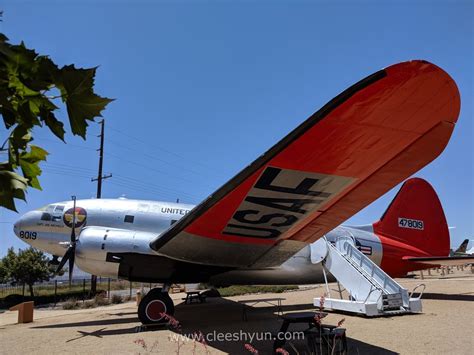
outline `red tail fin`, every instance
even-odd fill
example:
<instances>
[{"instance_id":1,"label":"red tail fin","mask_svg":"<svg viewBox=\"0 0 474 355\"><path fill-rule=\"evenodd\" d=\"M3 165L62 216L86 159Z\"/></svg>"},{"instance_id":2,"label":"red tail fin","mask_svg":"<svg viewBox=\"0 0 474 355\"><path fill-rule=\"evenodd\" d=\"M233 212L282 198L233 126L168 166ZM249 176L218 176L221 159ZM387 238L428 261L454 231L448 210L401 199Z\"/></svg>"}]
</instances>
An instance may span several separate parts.
<instances>
[{"instance_id":1,"label":"red tail fin","mask_svg":"<svg viewBox=\"0 0 474 355\"><path fill-rule=\"evenodd\" d=\"M379 221L373 224L375 233L410 246L414 247L412 252L418 249L418 255L408 255L411 256L422 256L425 252L427 255L440 256L445 256L449 255L450 242L449 231L443 209L436 193L430 184L426 181L420 178L413 178L406 181Z\"/></svg>"}]
</instances>

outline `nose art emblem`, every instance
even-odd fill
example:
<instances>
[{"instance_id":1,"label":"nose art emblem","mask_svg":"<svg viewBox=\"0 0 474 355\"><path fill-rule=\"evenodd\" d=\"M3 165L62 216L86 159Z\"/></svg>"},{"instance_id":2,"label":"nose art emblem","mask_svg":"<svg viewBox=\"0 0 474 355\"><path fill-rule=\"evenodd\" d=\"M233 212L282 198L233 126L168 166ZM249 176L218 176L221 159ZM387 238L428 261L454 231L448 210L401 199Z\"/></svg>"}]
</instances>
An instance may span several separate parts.
<instances>
[{"instance_id":1,"label":"nose art emblem","mask_svg":"<svg viewBox=\"0 0 474 355\"><path fill-rule=\"evenodd\" d=\"M85 225L87 217L87 213L85 209L80 207L76 207L75 210L72 208L69 209L64 213L63 218L64 223L69 227L72 227L73 221L73 214L75 211L75 228L81 227L81 226Z\"/></svg>"}]
</instances>

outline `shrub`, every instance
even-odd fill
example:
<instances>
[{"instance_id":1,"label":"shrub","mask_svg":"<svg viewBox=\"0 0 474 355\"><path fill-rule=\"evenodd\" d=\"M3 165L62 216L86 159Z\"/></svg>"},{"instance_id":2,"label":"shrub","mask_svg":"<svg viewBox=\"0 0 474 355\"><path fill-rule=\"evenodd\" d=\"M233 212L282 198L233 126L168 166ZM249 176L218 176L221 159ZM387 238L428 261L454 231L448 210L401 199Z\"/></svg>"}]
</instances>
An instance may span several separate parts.
<instances>
[{"instance_id":1,"label":"shrub","mask_svg":"<svg viewBox=\"0 0 474 355\"><path fill-rule=\"evenodd\" d=\"M72 310L80 308L80 304L76 299L70 298L72 299L69 299L65 302L63 303L62 308L65 310Z\"/></svg>"},{"instance_id":2,"label":"shrub","mask_svg":"<svg viewBox=\"0 0 474 355\"><path fill-rule=\"evenodd\" d=\"M106 298L107 296L107 291L103 290L98 291L95 295L95 297L99 297Z\"/></svg>"},{"instance_id":3,"label":"shrub","mask_svg":"<svg viewBox=\"0 0 474 355\"><path fill-rule=\"evenodd\" d=\"M94 299L96 306L105 306L110 304L110 300L100 295L96 295Z\"/></svg>"},{"instance_id":4,"label":"shrub","mask_svg":"<svg viewBox=\"0 0 474 355\"><path fill-rule=\"evenodd\" d=\"M114 289L119 290L124 290L129 288L129 283L125 281L121 280L120 280L114 285Z\"/></svg>"},{"instance_id":5,"label":"shrub","mask_svg":"<svg viewBox=\"0 0 474 355\"><path fill-rule=\"evenodd\" d=\"M95 308L96 307L95 300L88 300L84 302L83 301L82 308L86 309L93 308Z\"/></svg>"},{"instance_id":6,"label":"shrub","mask_svg":"<svg viewBox=\"0 0 474 355\"><path fill-rule=\"evenodd\" d=\"M111 303L115 304L119 304L123 302L123 298L122 297L120 294L113 294L111 298Z\"/></svg>"},{"instance_id":7,"label":"shrub","mask_svg":"<svg viewBox=\"0 0 474 355\"><path fill-rule=\"evenodd\" d=\"M246 286L242 285L237 285L235 286L231 286L222 288L218 288L218 291L222 297L236 296L239 295L261 293L281 293L286 291L298 289L298 286L294 285L288 285L284 286L282 285L278 286L250 285Z\"/></svg>"},{"instance_id":8,"label":"shrub","mask_svg":"<svg viewBox=\"0 0 474 355\"><path fill-rule=\"evenodd\" d=\"M41 294L34 297L24 296L17 294L13 294L9 295L4 298L0 298L0 309L7 309L19 303L27 301L35 301L35 306L55 303L59 302L63 302L72 299L82 299L84 295L81 286L79 291L73 287L71 291L69 288L58 288L58 292L56 296L54 294L54 284L53 287L53 291L49 290L47 295L44 290L39 293ZM104 295L106 298L106 291L100 290L97 292L105 294Z\"/></svg>"}]
</instances>

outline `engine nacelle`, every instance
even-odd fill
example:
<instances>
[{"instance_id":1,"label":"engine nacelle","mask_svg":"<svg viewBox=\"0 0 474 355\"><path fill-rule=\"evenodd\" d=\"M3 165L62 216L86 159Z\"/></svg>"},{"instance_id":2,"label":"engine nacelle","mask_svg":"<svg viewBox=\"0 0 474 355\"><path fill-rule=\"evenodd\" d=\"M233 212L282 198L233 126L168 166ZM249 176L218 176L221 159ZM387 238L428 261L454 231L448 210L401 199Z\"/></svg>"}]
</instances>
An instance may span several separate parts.
<instances>
[{"instance_id":1,"label":"engine nacelle","mask_svg":"<svg viewBox=\"0 0 474 355\"><path fill-rule=\"evenodd\" d=\"M107 253L117 253L130 252L134 253L156 255L156 254L149 246L150 241L158 235L153 233L100 227L88 227L82 230L76 245L76 262L80 269L84 271L98 276L117 277L119 264L112 262L107 262Z\"/></svg>"}]
</instances>

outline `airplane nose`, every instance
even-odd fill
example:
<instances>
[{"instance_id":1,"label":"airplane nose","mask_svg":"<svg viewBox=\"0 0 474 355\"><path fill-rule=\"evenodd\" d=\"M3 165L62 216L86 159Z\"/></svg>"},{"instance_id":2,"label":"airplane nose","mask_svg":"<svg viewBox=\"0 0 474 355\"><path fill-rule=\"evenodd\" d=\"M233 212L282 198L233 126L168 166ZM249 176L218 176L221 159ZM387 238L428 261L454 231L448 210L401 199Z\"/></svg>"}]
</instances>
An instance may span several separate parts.
<instances>
[{"instance_id":1,"label":"airplane nose","mask_svg":"<svg viewBox=\"0 0 474 355\"><path fill-rule=\"evenodd\" d=\"M19 220L14 223L14 225L13 229L16 236L19 237L20 229L21 231L22 218L19 219Z\"/></svg>"},{"instance_id":2,"label":"airplane nose","mask_svg":"<svg viewBox=\"0 0 474 355\"><path fill-rule=\"evenodd\" d=\"M31 231L31 229L34 229L40 218L41 213L37 211L30 211L21 216L20 219L15 222L13 227L15 235L20 238L21 238L20 233L23 231Z\"/></svg>"}]
</instances>

